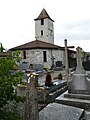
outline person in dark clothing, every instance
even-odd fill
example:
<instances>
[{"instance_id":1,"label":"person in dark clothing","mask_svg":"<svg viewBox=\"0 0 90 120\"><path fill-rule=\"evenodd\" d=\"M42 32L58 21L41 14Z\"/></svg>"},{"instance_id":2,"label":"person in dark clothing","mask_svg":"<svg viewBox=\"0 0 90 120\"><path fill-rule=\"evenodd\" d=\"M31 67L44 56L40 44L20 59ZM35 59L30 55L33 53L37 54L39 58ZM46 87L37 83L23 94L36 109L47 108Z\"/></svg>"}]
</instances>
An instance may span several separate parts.
<instances>
[{"instance_id":1,"label":"person in dark clothing","mask_svg":"<svg viewBox=\"0 0 90 120\"><path fill-rule=\"evenodd\" d=\"M50 72L48 72L46 76L45 85L46 86L50 87L53 86L52 80Z\"/></svg>"}]
</instances>

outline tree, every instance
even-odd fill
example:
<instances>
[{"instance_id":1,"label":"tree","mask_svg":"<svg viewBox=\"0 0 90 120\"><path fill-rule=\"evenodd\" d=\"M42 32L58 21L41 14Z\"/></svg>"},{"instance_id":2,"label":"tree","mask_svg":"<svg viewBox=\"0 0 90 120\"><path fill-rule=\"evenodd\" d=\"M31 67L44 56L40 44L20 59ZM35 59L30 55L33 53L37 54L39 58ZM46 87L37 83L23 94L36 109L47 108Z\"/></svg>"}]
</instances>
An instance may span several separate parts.
<instances>
[{"instance_id":1,"label":"tree","mask_svg":"<svg viewBox=\"0 0 90 120\"><path fill-rule=\"evenodd\" d=\"M8 103L13 103L12 106L13 110L17 109L15 107L16 103L21 102L19 101L23 101L23 97L19 96L18 97L15 91L15 89L19 83L20 84L22 81L22 74L21 72L16 70L18 66L16 63L19 59L19 55L18 57L19 52L17 52L13 54L8 56L5 58L0 58L0 119L3 120L7 120L8 119L13 120L17 120L14 118L14 114L12 114L12 118L13 119L9 118L11 114L8 113L7 115L6 105L7 107ZM5 117L5 115L8 116L7 119ZM9 110L8 112L10 112ZM16 116L16 113L15 114Z\"/></svg>"}]
</instances>

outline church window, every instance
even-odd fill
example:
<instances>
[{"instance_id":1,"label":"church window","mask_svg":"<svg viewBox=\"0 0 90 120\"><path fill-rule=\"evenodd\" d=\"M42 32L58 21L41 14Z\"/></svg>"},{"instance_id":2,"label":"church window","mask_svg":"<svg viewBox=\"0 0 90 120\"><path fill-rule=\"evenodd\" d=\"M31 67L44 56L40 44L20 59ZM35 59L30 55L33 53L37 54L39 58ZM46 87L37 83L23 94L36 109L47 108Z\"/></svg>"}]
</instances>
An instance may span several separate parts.
<instances>
[{"instance_id":1,"label":"church window","mask_svg":"<svg viewBox=\"0 0 90 120\"><path fill-rule=\"evenodd\" d=\"M46 51L43 51L43 62L47 62L47 55Z\"/></svg>"},{"instance_id":2,"label":"church window","mask_svg":"<svg viewBox=\"0 0 90 120\"><path fill-rule=\"evenodd\" d=\"M43 36L43 30L41 30L41 36Z\"/></svg>"},{"instance_id":3,"label":"church window","mask_svg":"<svg viewBox=\"0 0 90 120\"><path fill-rule=\"evenodd\" d=\"M23 59L26 59L26 51L23 51Z\"/></svg>"},{"instance_id":4,"label":"church window","mask_svg":"<svg viewBox=\"0 0 90 120\"><path fill-rule=\"evenodd\" d=\"M41 25L44 25L44 19L41 19Z\"/></svg>"}]
</instances>

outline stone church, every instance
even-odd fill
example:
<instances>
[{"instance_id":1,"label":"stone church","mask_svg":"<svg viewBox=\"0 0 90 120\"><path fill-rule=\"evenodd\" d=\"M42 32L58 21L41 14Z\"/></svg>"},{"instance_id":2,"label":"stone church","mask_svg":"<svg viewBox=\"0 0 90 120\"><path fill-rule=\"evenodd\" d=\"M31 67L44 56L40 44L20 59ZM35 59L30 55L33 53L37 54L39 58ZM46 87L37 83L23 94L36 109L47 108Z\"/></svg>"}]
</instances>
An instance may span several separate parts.
<instances>
[{"instance_id":1,"label":"stone church","mask_svg":"<svg viewBox=\"0 0 90 120\"><path fill-rule=\"evenodd\" d=\"M37 39L28 43L22 44L24 45L17 46L13 48L9 49L12 51L21 50L21 54L22 60L21 62L26 62L30 64L28 65L33 64L41 64L45 66L43 67L47 66L48 68L52 68L50 67L55 66L57 61L60 61L64 66L65 64L65 54L64 56L65 51L64 47L60 47L60 46L54 44L54 20L50 17L45 9L44 8L36 19L34 19L35 21L35 39ZM74 51L68 50L70 54L70 58L74 53Z\"/></svg>"}]
</instances>

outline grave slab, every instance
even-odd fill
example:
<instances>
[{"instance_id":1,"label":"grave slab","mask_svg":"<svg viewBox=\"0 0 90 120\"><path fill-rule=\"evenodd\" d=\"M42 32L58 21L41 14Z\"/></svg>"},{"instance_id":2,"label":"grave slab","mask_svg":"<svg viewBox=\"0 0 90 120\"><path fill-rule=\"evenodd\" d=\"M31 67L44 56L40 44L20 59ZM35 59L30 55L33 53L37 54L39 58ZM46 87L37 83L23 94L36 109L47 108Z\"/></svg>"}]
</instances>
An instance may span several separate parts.
<instances>
[{"instance_id":1,"label":"grave slab","mask_svg":"<svg viewBox=\"0 0 90 120\"><path fill-rule=\"evenodd\" d=\"M85 109L82 109L74 107L69 106L56 103L52 103L48 105L47 105L44 109L40 111L39 116L39 120L78 120L82 117L84 110Z\"/></svg>"},{"instance_id":2,"label":"grave slab","mask_svg":"<svg viewBox=\"0 0 90 120\"><path fill-rule=\"evenodd\" d=\"M90 109L90 101L88 98L87 100L88 95L84 95L86 96L82 95L80 97L80 94L75 94L77 95L73 94L68 94L68 91L65 92L54 100L56 101L54 102L62 104L76 107L84 109Z\"/></svg>"}]
</instances>

